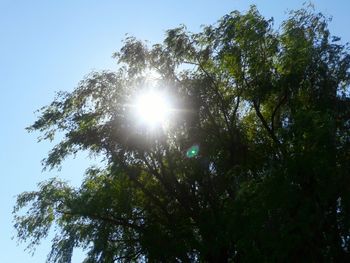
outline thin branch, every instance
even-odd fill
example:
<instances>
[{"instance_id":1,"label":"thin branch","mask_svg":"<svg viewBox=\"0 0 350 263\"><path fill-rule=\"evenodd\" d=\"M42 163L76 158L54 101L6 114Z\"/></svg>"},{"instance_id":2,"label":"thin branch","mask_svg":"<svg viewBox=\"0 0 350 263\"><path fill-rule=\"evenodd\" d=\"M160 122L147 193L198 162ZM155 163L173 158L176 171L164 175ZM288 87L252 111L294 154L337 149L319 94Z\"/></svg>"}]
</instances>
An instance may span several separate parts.
<instances>
[{"instance_id":1,"label":"thin branch","mask_svg":"<svg viewBox=\"0 0 350 263\"><path fill-rule=\"evenodd\" d=\"M236 106L235 106L232 116L235 117L237 113L239 107L240 101L240 95L238 95L237 98Z\"/></svg>"},{"instance_id":2,"label":"thin branch","mask_svg":"<svg viewBox=\"0 0 350 263\"><path fill-rule=\"evenodd\" d=\"M285 93L283 97L280 100L273 111L272 115L271 116L271 129L273 133L275 130L275 125L274 127L275 120L275 116L280 107L283 105L287 98L287 93Z\"/></svg>"},{"instance_id":3,"label":"thin branch","mask_svg":"<svg viewBox=\"0 0 350 263\"><path fill-rule=\"evenodd\" d=\"M222 94L220 93L218 84L216 83L214 79L210 74L210 73L206 71L202 64L199 64L200 69L203 71L210 80L214 87L214 91L218 98L219 98L220 102L220 108L223 114L226 126L231 135L232 135L232 131L228 120L228 117L224 108L225 103Z\"/></svg>"},{"instance_id":4,"label":"thin branch","mask_svg":"<svg viewBox=\"0 0 350 263\"><path fill-rule=\"evenodd\" d=\"M282 152L283 154L283 149L281 148L281 144L277 137L276 136L273 131L269 126L267 122L262 114L260 110L260 106L255 99L254 101L253 99L253 105L257 115L262 123L264 127L268 133L271 139L272 139Z\"/></svg>"},{"instance_id":5,"label":"thin branch","mask_svg":"<svg viewBox=\"0 0 350 263\"><path fill-rule=\"evenodd\" d=\"M189 216L196 220L197 216L195 212L197 210L190 206L190 204L194 205L193 204L192 200L186 194L181 191L180 186L180 185L175 177L174 176L169 184L166 180L166 178L169 178L165 172L165 167L160 157L157 160L161 166L160 169L160 173L156 170L151 168L152 167L144 156L142 158L146 165L150 173L154 175L159 181L163 186L170 196L171 196L176 199L183 208L187 213L190 211Z\"/></svg>"},{"instance_id":6,"label":"thin branch","mask_svg":"<svg viewBox=\"0 0 350 263\"><path fill-rule=\"evenodd\" d=\"M153 194L135 177L129 177L140 190L157 206L161 209L171 223L172 217L169 213L166 207L166 204L165 204L158 198Z\"/></svg>"},{"instance_id":7,"label":"thin branch","mask_svg":"<svg viewBox=\"0 0 350 263\"><path fill-rule=\"evenodd\" d=\"M127 262L125 261L126 259L128 263L129 262L133 260L133 259L137 259L141 256L143 251L141 250L143 249L140 249L138 250L132 254L123 256L117 256L114 258L114 262L118 262L122 261L123 262Z\"/></svg>"},{"instance_id":8,"label":"thin branch","mask_svg":"<svg viewBox=\"0 0 350 263\"><path fill-rule=\"evenodd\" d=\"M128 168L126 164L124 164L121 162L120 164L121 166L126 172L128 176L128 177L135 185L137 187L157 206L162 210L167 218L171 221L172 218L167 209L165 204L156 196L147 189L144 184L141 183L136 177L134 172L129 168Z\"/></svg>"}]
</instances>

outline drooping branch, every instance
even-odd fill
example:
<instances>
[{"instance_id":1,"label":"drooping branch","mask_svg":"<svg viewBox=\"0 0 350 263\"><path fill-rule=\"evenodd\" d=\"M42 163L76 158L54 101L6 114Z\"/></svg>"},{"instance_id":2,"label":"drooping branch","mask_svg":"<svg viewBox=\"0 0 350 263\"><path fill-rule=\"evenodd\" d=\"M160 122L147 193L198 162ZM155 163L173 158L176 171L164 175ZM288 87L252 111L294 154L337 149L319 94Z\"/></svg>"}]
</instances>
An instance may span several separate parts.
<instances>
[{"instance_id":1,"label":"drooping branch","mask_svg":"<svg viewBox=\"0 0 350 263\"><path fill-rule=\"evenodd\" d=\"M93 220L98 220L103 221L109 223L113 225L126 227L131 228L136 230L140 230L144 229L140 225L133 223L130 222L130 219L126 219L121 217L114 217L116 216L111 217L104 215L95 214L91 213L83 212L82 213L69 211L65 210L56 210L56 212L65 215L73 216L86 217Z\"/></svg>"}]
</instances>

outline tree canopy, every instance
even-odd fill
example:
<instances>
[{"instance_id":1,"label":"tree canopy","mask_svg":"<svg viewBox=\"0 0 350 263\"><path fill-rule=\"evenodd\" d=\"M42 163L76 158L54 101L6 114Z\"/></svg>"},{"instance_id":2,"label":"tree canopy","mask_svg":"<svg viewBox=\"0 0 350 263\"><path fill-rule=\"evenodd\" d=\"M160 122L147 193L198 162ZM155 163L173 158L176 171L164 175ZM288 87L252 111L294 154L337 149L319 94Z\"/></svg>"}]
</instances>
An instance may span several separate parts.
<instances>
[{"instance_id":1,"label":"tree canopy","mask_svg":"<svg viewBox=\"0 0 350 263\"><path fill-rule=\"evenodd\" d=\"M37 120L28 130L41 132L40 139L52 141L59 135L60 139L43 162L47 169L57 168L67 156L86 150L105 158L105 166L89 168L80 187L74 188L56 177L40 183L37 191L25 192L19 195L14 209L17 237L32 249L48 234L52 226L57 226L48 262L70 262L74 248L81 247L87 251L85 262L338 262L350 261L350 119L349 74L350 62L349 47L340 42L340 38L332 36L327 26L330 19L308 8L293 11L277 30L272 19L265 19L253 5L245 14L235 11L221 18L216 24L203 27L200 33L190 33L184 25L167 31L163 43L150 46L134 37L126 38L123 47L114 56L120 67L115 71L93 72L84 79L73 92L60 92L50 105L43 107ZM135 119L132 108L134 97L150 85L171 97L173 110L166 123L150 128Z\"/></svg>"}]
</instances>

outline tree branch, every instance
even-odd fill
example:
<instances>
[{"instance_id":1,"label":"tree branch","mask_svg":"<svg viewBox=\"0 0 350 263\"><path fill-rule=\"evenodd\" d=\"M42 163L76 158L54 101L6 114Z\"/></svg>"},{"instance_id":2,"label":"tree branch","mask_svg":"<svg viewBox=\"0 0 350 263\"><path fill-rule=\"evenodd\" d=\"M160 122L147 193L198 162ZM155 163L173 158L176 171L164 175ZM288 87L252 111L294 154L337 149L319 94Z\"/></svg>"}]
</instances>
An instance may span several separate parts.
<instances>
[{"instance_id":1,"label":"tree branch","mask_svg":"<svg viewBox=\"0 0 350 263\"><path fill-rule=\"evenodd\" d=\"M257 115L262 123L264 127L268 133L271 139L272 139L282 152L283 152L280 141L278 139L271 128L269 126L267 122L262 114L260 110L260 106L256 100L253 100L253 105Z\"/></svg>"},{"instance_id":2,"label":"tree branch","mask_svg":"<svg viewBox=\"0 0 350 263\"><path fill-rule=\"evenodd\" d=\"M286 101L287 97L287 93L285 93L283 97L280 100L273 111L273 112L271 116L271 129L273 133L275 130L275 125L274 127L275 119L274 121L275 117L275 116L278 110L283 104Z\"/></svg>"}]
</instances>

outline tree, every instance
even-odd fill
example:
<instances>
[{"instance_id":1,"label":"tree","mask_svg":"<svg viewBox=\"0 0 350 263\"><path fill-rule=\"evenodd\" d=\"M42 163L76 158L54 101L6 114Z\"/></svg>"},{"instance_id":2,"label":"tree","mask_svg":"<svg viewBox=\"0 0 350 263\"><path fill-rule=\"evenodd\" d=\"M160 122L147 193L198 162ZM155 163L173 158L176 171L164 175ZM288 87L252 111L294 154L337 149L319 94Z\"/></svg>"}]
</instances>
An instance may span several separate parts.
<instances>
[{"instance_id":1,"label":"tree","mask_svg":"<svg viewBox=\"0 0 350 263\"><path fill-rule=\"evenodd\" d=\"M107 164L102 168L90 167L80 187L74 188L56 178L40 183L38 191L21 193L18 197L15 209L15 226L20 240L29 242L29 247L35 247L47 234L52 225L58 225L48 262L69 262L74 248L81 247L87 250L86 262L342 262L350 260L350 113L349 80L350 58L348 46L340 43L340 39L331 35L327 27L329 19L307 8L292 12L278 30L274 29L272 19L264 19L253 5L245 15L235 11L223 17L215 25L204 27L200 33L189 33L184 26L168 30L163 43L150 46L132 37L127 38L122 49L115 56L121 66L118 71L93 72L71 93L60 93L52 103L42 109L40 117L28 130L41 132L43 140L54 140L56 134L64 134L63 138L52 150L44 161L45 168L57 168L67 156L85 150L104 157ZM152 129L136 121L132 114L133 97L148 86L150 71L158 74L151 84L171 96L173 106L176 110L165 127L158 125ZM25 208L30 208L24 215L21 211Z\"/></svg>"}]
</instances>

